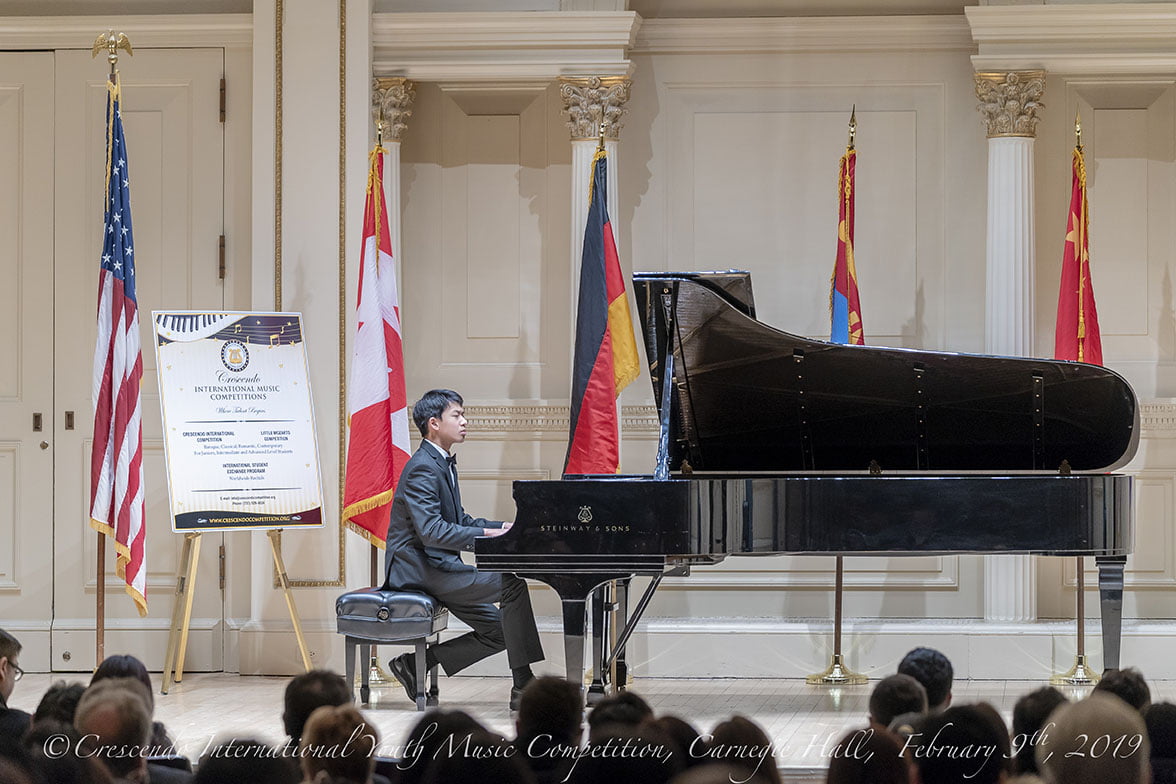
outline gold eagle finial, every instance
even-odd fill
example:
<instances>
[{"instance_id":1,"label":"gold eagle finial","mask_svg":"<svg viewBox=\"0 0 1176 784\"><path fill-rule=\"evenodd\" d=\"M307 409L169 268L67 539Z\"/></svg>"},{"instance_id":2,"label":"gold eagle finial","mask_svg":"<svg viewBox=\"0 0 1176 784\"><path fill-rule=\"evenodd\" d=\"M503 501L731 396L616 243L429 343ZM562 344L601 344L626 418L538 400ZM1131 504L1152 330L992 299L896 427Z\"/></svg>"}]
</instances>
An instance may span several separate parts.
<instances>
[{"instance_id":1,"label":"gold eagle finial","mask_svg":"<svg viewBox=\"0 0 1176 784\"><path fill-rule=\"evenodd\" d=\"M96 57L103 50L108 51L108 60L113 71L118 59L117 50L122 49L129 55L133 56L132 46L126 34L121 32L116 35L113 30L109 30L98 35L92 48L92 57Z\"/></svg>"}]
</instances>

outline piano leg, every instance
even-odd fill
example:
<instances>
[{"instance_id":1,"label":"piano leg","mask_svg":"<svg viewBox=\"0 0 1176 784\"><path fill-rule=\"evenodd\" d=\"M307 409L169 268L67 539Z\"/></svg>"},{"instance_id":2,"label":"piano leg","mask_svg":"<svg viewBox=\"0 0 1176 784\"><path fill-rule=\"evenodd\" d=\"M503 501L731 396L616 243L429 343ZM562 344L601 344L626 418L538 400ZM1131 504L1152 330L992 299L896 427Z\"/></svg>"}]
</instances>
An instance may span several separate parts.
<instances>
[{"instance_id":1,"label":"piano leg","mask_svg":"<svg viewBox=\"0 0 1176 784\"><path fill-rule=\"evenodd\" d=\"M628 600L629 590L631 579L617 580L615 602L617 610L616 621L616 628L623 630L628 624ZM624 647L617 652L615 663L615 671L614 692L624 690L628 683L627 666Z\"/></svg>"},{"instance_id":2,"label":"piano leg","mask_svg":"<svg viewBox=\"0 0 1176 784\"><path fill-rule=\"evenodd\" d=\"M592 593L590 598L592 607L592 647L593 679L588 689L587 702L590 707L603 699L607 691L607 674L604 668L607 660L606 639L608 632L609 585L605 584L596 588Z\"/></svg>"},{"instance_id":3,"label":"piano leg","mask_svg":"<svg viewBox=\"0 0 1176 784\"><path fill-rule=\"evenodd\" d=\"M1120 665L1121 634L1122 624L1122 601L1126 556L1097 556L1096 561L1099 572L1099 582L1104 671L1118 669Z\"/></svg>"},{"instance_id":4,"label":"piano leg","mask_svg":"<svg viewBox=\"0 0 1176 784\"><path fill-rule=\"evenodd\" d=\"M586 598L569 598L564 594L561 598L562 602L566 668L567 679L572 683L582 687L584 672L584 638L587 619L586 614Z\"/></svg>"}]
</instances>

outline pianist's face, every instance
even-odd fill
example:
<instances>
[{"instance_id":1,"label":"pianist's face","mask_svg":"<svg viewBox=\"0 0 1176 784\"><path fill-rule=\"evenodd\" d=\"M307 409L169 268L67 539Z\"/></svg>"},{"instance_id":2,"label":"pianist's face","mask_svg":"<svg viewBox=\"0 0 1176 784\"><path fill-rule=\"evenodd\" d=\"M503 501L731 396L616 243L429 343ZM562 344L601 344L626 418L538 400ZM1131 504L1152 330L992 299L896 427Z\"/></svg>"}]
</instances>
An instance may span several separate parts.
<instances>
[{"instance_id":1,"label":"pianist's face","mask_svg":"<svg viewBox=\"0 0 1176 784\"><path fill-rule=\"evenodd\" d=\"M454 403L450 403L439 418L430 418L430 427L435 436L434 440L441 446L448 451L451 445L463 443L465 439L467 421L464 415L463 407Z\"/></svg>"}]
</instances>

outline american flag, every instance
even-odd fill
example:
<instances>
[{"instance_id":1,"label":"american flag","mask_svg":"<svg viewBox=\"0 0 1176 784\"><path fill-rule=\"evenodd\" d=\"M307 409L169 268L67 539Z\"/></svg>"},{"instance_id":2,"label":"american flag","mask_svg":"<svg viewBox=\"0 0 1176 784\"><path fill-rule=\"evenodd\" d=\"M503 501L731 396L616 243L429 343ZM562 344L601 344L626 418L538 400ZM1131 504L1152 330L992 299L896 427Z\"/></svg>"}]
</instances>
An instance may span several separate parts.
<instances>
[{"instance_id":1,"label":"american flag","mask_svg":"<svg viewBox=\"0 0 1176 784\"><path fill-rule=\"evenodd\" d=\"M116 74L108 84L107 121L106 196L98 301L97 334L93 373L94 435L91 465L91 527L114 539L117 556L116 573L125 580L127 593L133 598L141 616L147 613L140 384L143 370L135 286L134 247L131 219L126 149L120 112L120 90Z\"/></svg>"}]
</instances>

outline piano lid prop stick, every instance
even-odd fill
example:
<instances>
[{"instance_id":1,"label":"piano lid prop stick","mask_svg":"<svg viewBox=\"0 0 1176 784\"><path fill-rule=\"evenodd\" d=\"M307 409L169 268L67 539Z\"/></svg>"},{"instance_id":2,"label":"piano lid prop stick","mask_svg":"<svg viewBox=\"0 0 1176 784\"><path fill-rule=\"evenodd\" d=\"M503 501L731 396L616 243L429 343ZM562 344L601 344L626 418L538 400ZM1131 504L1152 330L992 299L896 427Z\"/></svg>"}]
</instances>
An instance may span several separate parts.
<instances>
[{"instance_id":1,"label":"piano lid prop stick","mask_svg":"<svg viewBox=\"0 0 1176 784\"><path fill-rule=\"evenodd\" d=\"M1077 630L1075 663L1067 672L1053 675L1050 680L1051 685L1091 685L1097 683L1100 677L1097 673L1089 668L1085 650L1085 626L1084 622L1085 608L1084 593L1085 589L1084 580L1084 562L1082 556L1076 556L1076 622Z\"/></svg>"},{"instance_id":2,"label":"piano lid prop stick","mask_svg":"<svg viewBox=\"0 0 1176 784\"><path fill-rule=\"evenodd\" d=\"M810 675L806 679L806 683L812 685L841 685L860 684L868 682L868 676L850 670L844 665L841 647L842 607L843 591L843 556L837 555L835 562L834 648L830 664L824 671Z\"/></svg>"}]
</instances>

